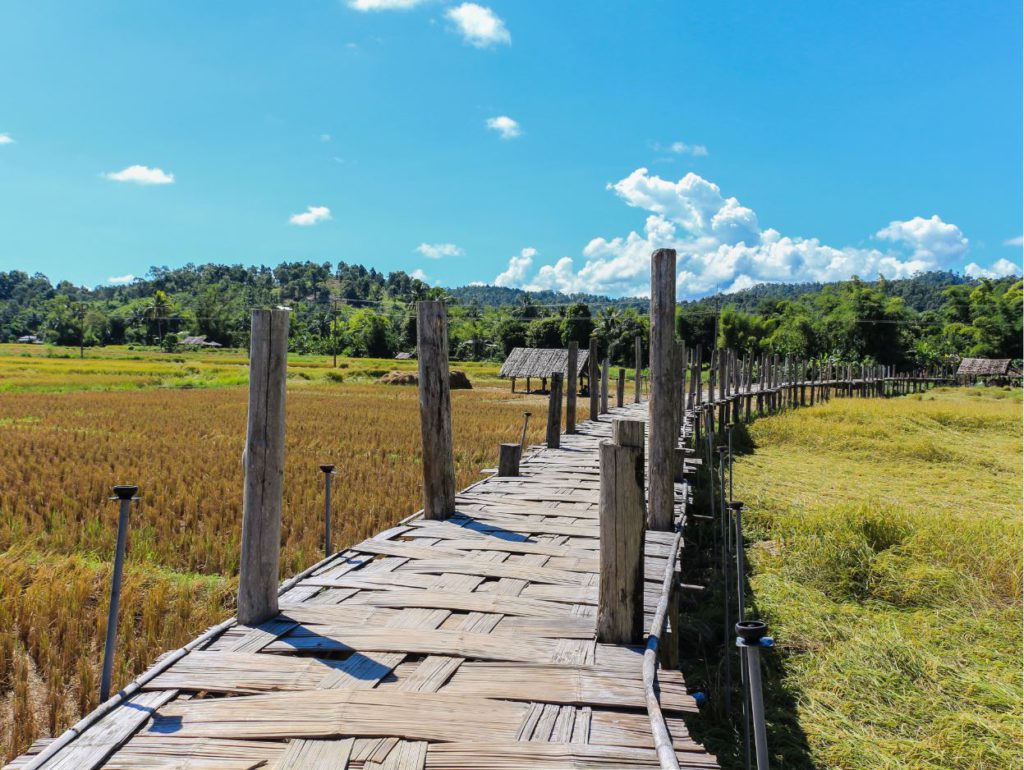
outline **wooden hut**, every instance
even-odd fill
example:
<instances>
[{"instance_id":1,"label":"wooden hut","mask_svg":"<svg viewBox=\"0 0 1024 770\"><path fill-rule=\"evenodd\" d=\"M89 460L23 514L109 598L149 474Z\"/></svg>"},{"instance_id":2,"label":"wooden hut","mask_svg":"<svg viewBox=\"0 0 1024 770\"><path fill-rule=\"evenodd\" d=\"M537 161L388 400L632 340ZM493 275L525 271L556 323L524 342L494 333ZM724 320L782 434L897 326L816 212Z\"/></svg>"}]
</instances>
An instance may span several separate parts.
<instances>
[{"instance_id":1,"label":"wooden hut","mask_svg":"<svg viewBox=\"0 0 1024 770\"><path fill-rule=\"evenodd\" d=\"M1020 375L1011 369L1012 359L963 358L957 370L957 376L961 381L974 382L982 381L987 383L991 380L1000 383L1004 383Z\"/></svg>"},{"instance_id":2,"label":"wooden hut","mask_svg":"<svg viewBox=\"0 0 1024 770\"><path fill-rule=\"evenodd\" d=\"M547 381L552 372L561 372L564 378L568 378L568 349L543 349L516 347L511 352L499 371L499 377L511 379L512 392L516 392L516 379L527 379L527 391L529 393L531 378L541 379L542 390L547 390ZM586 391L584 385L587 375L588 350L580 349L577 358L577 382L581 393Z\"/></svg>"}]
</instances>

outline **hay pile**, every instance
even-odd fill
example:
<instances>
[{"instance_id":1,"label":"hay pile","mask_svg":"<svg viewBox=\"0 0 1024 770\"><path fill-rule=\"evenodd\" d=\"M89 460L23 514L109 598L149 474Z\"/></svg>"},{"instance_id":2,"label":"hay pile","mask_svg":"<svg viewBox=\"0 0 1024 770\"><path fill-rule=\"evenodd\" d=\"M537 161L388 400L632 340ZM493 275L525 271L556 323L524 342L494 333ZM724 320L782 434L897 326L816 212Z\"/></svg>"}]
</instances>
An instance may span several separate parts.
<instances>
[{"instance_id":1,"label":"hay pile","mask_svg":"<svg viewBox=\"0 0 1024 770\"><path fill-rule=\"evenodd\" d=\"M378 383L392 385L414 385L418 384L418 376L416 372L406 371L393 371L378 378ZM454 390L457 389L472 389L472 385L466 373L460 370L450 370L450 388Z\"/></svg>"}]
</instances>

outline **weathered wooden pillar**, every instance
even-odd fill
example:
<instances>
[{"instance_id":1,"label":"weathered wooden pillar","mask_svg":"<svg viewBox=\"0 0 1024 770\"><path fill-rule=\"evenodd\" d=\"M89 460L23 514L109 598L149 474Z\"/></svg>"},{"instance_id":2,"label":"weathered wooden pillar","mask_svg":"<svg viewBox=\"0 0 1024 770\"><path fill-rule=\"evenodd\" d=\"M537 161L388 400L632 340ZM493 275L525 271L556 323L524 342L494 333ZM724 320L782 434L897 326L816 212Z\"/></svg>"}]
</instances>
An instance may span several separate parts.
<instances>
[{"instance_id":1,"label":"weathered wooden pillar","mask_svg":"<svg viewBox=\"0 0 1024 770\"><path fill-rule=\"evenodd\" d=\"M448 347L448 328L446 307L439 301L418 301L417 306L417 333L418 383L422 447L422 460L424 483L424 504L423 515L425 519L444 520L455 510L455 476L453 460Z\"/></svg>"},{"instance_id":2,"label":"weathered wooden pillar","mask_svg":"<svg viewBox=\"0 0 1024 770\"><path fill-rule=\"evenodd\" d=\"M634 385L634 403L641 403L642 373L642 341L640 335L635 335L635 362Z\"/></svg>"},{"instance_id":3,"label":"weathered wooden pillar","mask_svg":"<svg viewBox=\"0 0 1024 770\"><path fill-rule=\"evenodd\" d=\"M562 406L562 386L563 376L561 372L552 372L550 379L551 384L549 397L546 441L548 448L559 448L560 444Z\"/></svg>"},{"instance_id":4,"label":"weathered wooden pillar","mask_svg":"<svg viewBox=\"0 0 1024 770\"><path fill-rule=\"evenodd\" d=\"M674 464L677 429L673 421L675 390L673 386L673 366L675 339L676 253L674 249L658 249L653 253L651 263L650 340L649 364L651 380L649 403L650 450L648 454L649 497L648 526L651 530L668 531L672 529L674 509Z\"/></svg>"},{"instance_id":5,"label":"weathered wooden pillar","mask_svg":"<svg viewBox=\"0 0 1024 770\"><path fill-rule=\"evenodd\" d=\"M599 504L600 544L598 612L596 624L598 643L640 644L644 635L644 544L645 534L643 496L644 469L643 464L644 426L642 422L615 418L613 422L613 441L603 441L600 446L600 481ZM632 423L616 427L615 423Z\"/></svg>"},{"instance_id":6,"label":"weathered wooden pillar","mask_svg":"<svg viewBox=\"0 0 1024 770\"><path fill-rule=\"evenodd\" d=\"M245 452L243 456L244 482L240 572L237 605L239 624L257 625L278 614L279 561L285 451L285 414L289 310L252 310L251 326L249 398Z\"/></svg>"},{"instance_id":7,"label":"weathered wooden pillar","mask_svg":"<svg viewBox=\"0 0 1024 770\"><path fill-rule=\"evenodd\" d=\"M572 434L576 433L576 403L578 386L577 379L578 357L578 341L570 341L568 345L567 363L566 404L566 434Z\"/></svg>"},{"instance_id":8,"label":"weathered wooden pillar","mask_svg":"<svg viewBox=\"0 0 1024 770\"><path fill-rule=\"evenodd\" d=\"M589 417L590 421L597 421L599 416L599 402L600 384L599 380L598 343L596 337L591 336L589 340L588 355Z\"/></svg>"},{"instance_id":9,"label":"weathered wooden pillar","mask_svg":"<svg viewBox=\"0 0 1024 770\"><path fill-rule=\"evenodd\" d=\"M518 443L503 443L499 445L499 454L498 475L514 477L519 475L519 468L522 452L522 445Z\"/></svg>"},{"instance_id":10,"label":"weathered wooden pillar","mask_svg":"<svg viewBox=\"0 0 1024 770\"><path fill-rule=\"evenodd\" d=\"M617 386L616 403L617 407L622 408L624 405L626 370L620 367L618 370Z\"/></svg>"},{"instance_id":11,"label":"weathered wooden pillar","mask_svg":"<svg viewBox=\"0 0 1024 770\"><path fill-rule=\"evenodd\" d=\"M609 374L610 362L607 355L602 363L601 372L601 389L600 410L601 414L606 414L609 410Z\"/></svg>"}]
</instances>

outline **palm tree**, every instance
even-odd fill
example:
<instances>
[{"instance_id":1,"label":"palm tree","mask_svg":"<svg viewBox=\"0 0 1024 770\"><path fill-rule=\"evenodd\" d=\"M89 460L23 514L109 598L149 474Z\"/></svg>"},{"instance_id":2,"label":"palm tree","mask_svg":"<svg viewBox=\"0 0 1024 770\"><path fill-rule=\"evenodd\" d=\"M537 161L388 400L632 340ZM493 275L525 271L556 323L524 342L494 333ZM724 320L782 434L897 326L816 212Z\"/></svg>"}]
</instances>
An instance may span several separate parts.
<instances>
[{"instance_id":1,"label":"palm tree","mask_svg":"<svg viewBox=\"0 0 1024 770\"><path fill-rule=\"evenodd\" d=\"M145 317L148 321L156 321L158 342L162 344L163 338L163 321L168 320L172 310L171 302L163 290L156 290L153 298L150 304L145 307Z\"/></svg>"}]
</instances>

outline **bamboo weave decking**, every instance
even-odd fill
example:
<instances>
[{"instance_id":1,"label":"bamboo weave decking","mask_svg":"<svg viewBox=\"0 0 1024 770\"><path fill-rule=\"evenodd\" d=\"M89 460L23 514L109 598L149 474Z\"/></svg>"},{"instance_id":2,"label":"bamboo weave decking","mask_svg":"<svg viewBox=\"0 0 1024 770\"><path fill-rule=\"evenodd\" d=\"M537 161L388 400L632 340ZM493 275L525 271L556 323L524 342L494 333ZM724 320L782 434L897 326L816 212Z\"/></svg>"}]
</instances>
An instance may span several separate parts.
<instances>
[{"instance_id":1,"label":"bamboo weave decking","mask_svg":"<svg viewBox=\"0 0 1024 770\"><path fill-rule=\"evenodd\" d=\"M610 436L610 416L646 419L646 404L615 409L600 422L581 422L575 435L563 435L560 450L537 449L523 459L520 478L487 478L458 496L458 514L444 523L416 518L336 555L281 595L281 615L256 628L232 626L181 658L45 762L44 768L187 768L191 770L297 769L460 770L471 768L658 768L641 679L642 648L597 644L594 637L598 568L598 441ZM681 768L717 768L716 760L690 739L681 716L697 709L678 671L659 672L660 699ZM657 601L673 534L648 532L646 542L646 628ZM29 755L9 767L25 767ZM688 493L678 484L677 500Z\"/></svg>"}]
</instances>

